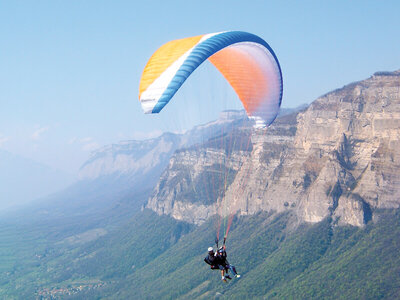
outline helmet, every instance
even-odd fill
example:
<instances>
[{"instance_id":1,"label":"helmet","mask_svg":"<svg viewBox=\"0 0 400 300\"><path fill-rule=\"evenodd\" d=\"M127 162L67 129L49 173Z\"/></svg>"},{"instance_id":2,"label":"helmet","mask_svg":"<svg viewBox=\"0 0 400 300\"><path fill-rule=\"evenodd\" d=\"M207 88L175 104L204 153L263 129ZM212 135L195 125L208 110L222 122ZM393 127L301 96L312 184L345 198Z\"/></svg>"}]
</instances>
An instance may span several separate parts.
<instances>
[{"instance_id":1,"label":"helmet","mask_svg":"<svg viewBox=\"0 0 400 300\"><path fill-rule=\"evenodd\" d=\"M213 247L209 247L208 250L208 252L213 252Z\"/></svg>"},{"instance_id":2,"label":"helmet","mask_svg":"<svg viewBox=\"0 0 400 300\"><path fill-rule=\"evenodd\" d=\"M218 250L218 253L223 253L224 252L224 248L222 247L221 246Z\"/></svg>"}]
</instances>

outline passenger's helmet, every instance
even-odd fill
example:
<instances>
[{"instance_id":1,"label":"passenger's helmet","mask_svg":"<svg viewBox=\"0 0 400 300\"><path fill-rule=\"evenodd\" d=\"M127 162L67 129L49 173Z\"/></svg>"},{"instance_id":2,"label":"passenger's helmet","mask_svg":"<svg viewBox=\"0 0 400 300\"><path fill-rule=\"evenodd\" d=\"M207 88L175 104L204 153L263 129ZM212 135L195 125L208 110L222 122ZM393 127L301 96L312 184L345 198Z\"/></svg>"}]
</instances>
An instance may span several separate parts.
<instances>
[{"instance_id":1,"label":"passenger's helmet","mask_svg":"<svg viewBox=\"0 0 400 300\"><path fill-rule=\"evenodd\" d=\"M213 252L213 247L209 247L208 250L208 252Z\"/></svg>"}]
</instances>

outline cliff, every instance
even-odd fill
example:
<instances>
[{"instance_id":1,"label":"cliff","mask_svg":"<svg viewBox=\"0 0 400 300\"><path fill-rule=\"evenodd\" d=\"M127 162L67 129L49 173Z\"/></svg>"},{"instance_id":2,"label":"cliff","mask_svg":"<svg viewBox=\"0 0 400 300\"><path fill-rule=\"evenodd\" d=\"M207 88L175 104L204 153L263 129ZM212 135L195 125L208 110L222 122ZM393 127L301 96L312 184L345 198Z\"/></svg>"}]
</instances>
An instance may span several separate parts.
<instances>
[{"instance_id":1,"label":"cliff","mask_svg":"<svg viewBox=\"0 0 400 300\"><path fill-rule=\"evenodd\" d=\"M298 218L300 222L318 222L330 215L337 224L350 224L356 226L361 226L378 217L380 209L397 208L400 203L400 157L398 150L400 146L400 71L395 72L379 72L364 81L356 82L322 96L316 100L305 110L280 117L265 131L251 131L249 126L238 127L235 134L243 136L251 134L251 146L232 149L228 159L226 150L206 143L195 148L189 148L176 152L170 160L146 206L159 214L167 214L177 219L199 224L212 215L216 213L220 203L228 203L233 211L237 211L241 214L253 214L259 211L280 212L291 210ZM221 167L231 170L224 186L227 191L218 191L209 196L204 193L211 188L212 181L210 173Z\"/></svg>"}]
</instances>

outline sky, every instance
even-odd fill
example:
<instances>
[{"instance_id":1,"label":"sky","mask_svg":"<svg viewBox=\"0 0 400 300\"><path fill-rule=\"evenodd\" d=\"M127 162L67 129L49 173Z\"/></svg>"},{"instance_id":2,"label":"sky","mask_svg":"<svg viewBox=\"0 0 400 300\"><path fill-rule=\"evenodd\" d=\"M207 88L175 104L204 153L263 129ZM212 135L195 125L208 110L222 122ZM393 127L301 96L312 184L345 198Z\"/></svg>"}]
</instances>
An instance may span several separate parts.
<instances>
[{"instance_id":1,"label":"sky","mask_svg":"<svg viewBox=\"0 0 400 300\"><path fill-rule=\"evenodd\" d=\"M170 40L225 30L243 30L259 35L273 48L281 64L284 86L282 107L292 107L311 102L319 96L353 81L365 79L377 71L388 71L400 69L400 1L144 1L12 1L0 0L0 149L34 160L70 174L76 174L80 166L89 156L91 152L105 145L131 139L141 139L155 136L166 130L170 130L171 112L156 117L143 114L138 99L138 89L141 73L147 61L156 49ZM219 94L232 92L217 88L225 83L213 73L210 87L203 88L210 70L199 70L183 87L180 97L207 98L204 105L211 111ZM204 122L206 117L216 117L203 111L195 122Z\"/></svg>"}]
</instances>

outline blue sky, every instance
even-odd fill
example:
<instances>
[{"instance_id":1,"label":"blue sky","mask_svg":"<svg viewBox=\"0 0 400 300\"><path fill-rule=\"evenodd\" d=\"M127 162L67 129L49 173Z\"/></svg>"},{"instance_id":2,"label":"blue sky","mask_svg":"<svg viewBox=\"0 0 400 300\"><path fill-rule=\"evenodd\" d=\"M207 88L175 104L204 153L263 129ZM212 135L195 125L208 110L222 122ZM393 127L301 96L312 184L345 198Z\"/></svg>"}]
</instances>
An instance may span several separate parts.
<instances>
[{"instance_id":1,"label":"blue sky","mask_svg":"<svg viewBox=\"0 0 400 300\"><path fill-rule=\"evenodd\" d=\"M291 107L310 102L322 94L351 82L369 77L375 71L400 69L400 5L398 1L153 1L0 1L0 148L74 174L93 149L122 140L152 136L167 128L171 117L166 114L158 119L143 115L138 100L138 87L141 73L148 59L157 48L169 40L224 30L240 30L252 32L262 37L271 45L280 61L284 78L284 91L283 106ZM200 98L210 96L210 108L221 91L212 93L201 88L206 80L204 74L198 72L191 81L186 82L181 97L190 97L190 92ZM212 87L223 85L214 73L217 79Z\"/></svg>"}]
</instances>

